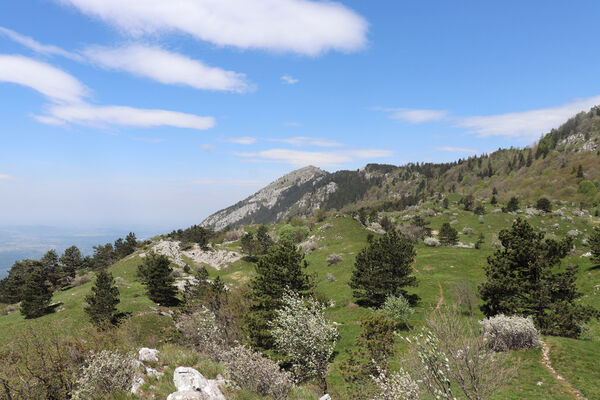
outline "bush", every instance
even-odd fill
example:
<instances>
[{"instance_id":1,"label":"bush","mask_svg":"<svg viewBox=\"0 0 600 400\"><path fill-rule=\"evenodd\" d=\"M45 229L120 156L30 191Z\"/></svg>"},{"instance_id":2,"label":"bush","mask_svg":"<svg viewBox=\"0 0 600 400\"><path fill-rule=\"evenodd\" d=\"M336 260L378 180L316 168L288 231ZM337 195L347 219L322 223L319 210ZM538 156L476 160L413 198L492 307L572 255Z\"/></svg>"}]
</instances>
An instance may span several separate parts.
<instances>
[{"instance_id":1,"label":"bush","mask_svg":"<svg viewBox=\"0 0 600 400\"><path fill-rule=\"evenodd\" d=\"M215 361L220 361L223 355L225 344L225 340L214 313L204 306L199 311L189 315L182 315L177 322L177 327L185 343L193 347L200 353Z\"/></svg>"},{"instance_id":2,"label":"bush","mask_svg":"<svg viewBox=\"0 0 600 400\"><path fill-rule=\"evenodd\" d=\"M484 335L491 349L495 351L505 351L517 349L531 349L539 347L540 343L540 335L535 327L531 317L507 316L502 314L480 321Z\"/></svg>"},{"instance_id":3,"label":"bush","mask_svg":"<svg viewBox=\"0 0 600 400\"><path fill-rule=\"evenodd\" d=\"M75 277L70 283L72 287L75 287L80 286L91 281L91 280L90 276L86 274L87 275L80 275Z\"/></svg>"},{"instance_id":4,"label":"bush","mask_svg":"<svg viewBox=\"0 0 600 400\"><path fill-rule=\"evenodd\" d=\"M330 254L329 256L328 254L326 261L329 266L341 263L342 261L342 256L338 254Z\"/></svg>"},{"instance_id":5,"label":"bush","mask_svg":"<svg viewBox=\"0 0 600 400\"><path fill-rule=\"evenodd\" d=\"M458 234L456 230L450 224L446 222L441 227L439 233L439 238L440 242L444 245L456 245L458 238Z\"/></svg>"},{"instance_id":6,"label":"bush","mask_svg":"<svg viewBox=\"0 0 600 400\"><path fill-rule=\"evenodd\" d=\"M427 246L432 247L436 247L440 246L440 242L438 239L431 237L426 237L424 240L424 244Z\"/></svg>"},{"instance_id":7,"label":"bush","mask_svg":"<svg viewBox=\"0 0 600 400\"><path fill-rule=\"evenodd\" d=\"M118 393L120 391L126 391L130 389L136 374L136 363L133 357L115 352L105 350L93 356L90 362L81 372L76 384L77 388L72 396L73 400L82 400L108 398L110 394Z\"/></svg>"},{"instance_id":8,"label":"bush","mask_svg":"<svg viewBox=\"0 0 600 400\"><path fill-rule=\"evenodd\" d=\"M288 373L280 369L278 364L265 357L259 352L255 352L242 345L229 350L224 356L224 362L228 372L229 378L237 384L241 389L253 391L263 396L271 396L277 400L281 400L286 399L293 385L290 377Z\"/></svg>"},{"instance_id":9,"label":"bush","mask_svg":"<svg viewBox=\"0 0 600 400\"><path fill-rule=\"evenodd\" d=\"M552 210L552 206L551 201L544 197L542 197L537 200L536 205L536 209L537 209L544 212L551 212Z\"/></svg>"},{"instance_id":10,"label":"bush","mask_svg":"<svg viewBox=\"0 0 600 400\"><path fill-rule=\"evenodd\" d=\"M391 320L395 321L398 326L407 326L407 321L410 316L415 312L410 306L409 302L403 295L392 296L387 297L383 305L379 311L384 314L388 316Z\"/></svg>"},{"instance_id":11,"label":"bush","mask_svg":"<svg viewBox=\"0 0 600 400\"><path fill-rule=\"evenodd\" d=\"M418 400L420 397L419 385L414 381L410 375L401 368L399 372L391 374L384 370L378 367L379 374L375 376L372 376L373 382L375 384L377 392L372 400Z\"/></svg>"}]
</instances>

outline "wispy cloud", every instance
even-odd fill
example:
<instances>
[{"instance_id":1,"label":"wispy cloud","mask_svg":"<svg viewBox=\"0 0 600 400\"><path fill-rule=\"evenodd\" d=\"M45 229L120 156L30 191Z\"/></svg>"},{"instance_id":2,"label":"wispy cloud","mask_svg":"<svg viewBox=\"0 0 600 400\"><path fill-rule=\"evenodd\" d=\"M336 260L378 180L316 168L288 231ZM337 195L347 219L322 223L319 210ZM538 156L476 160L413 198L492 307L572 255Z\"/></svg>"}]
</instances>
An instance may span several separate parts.
<instances>
[{"instance_id":1,"label":"wispy cloud","mask_svg":"<svg viewBox=\"0 0 600 400\"><path fill-rule=\"evenodd\" d=\"M6 55L0 55L0 82L6 82L13 83L34 89L49 99L52 103L45 106L43 115L34 115L35 119L42 123L54 125L63 125L69 123L104 127L113 125L141 127L167 126L202 130L211 128L215 126L215 118L208 116L200 116L174 111L158 109L143 109L126 106L108 105L92 105L83 100L89 90L75 78L69 74L48 64L22 56Z\"/></svg>"},{"instance_id":2,"label":"wispy cloud","mask_svg":"<svg viewBox=\"0 0 600 400\"><path fill-rule=\"evenodd\" d=\"M264 182L257 180L248 180L226 179L215 179L208 178L204 179L199 179L192 181L193 184L202 185L218 185L239 186L259 186L264 184Z\"/></svg>"},{"instance_id":3,"label":"wispy cloud","mask_svg":"<svg viewBox=\"0 0 600 400\"><path fill-rule=\"evenodd\" d=\"M67 73L46 63L31 59L26 57L15 55L0 55L0 82L8 82L28 87L35 90L54 102L59 103L69 103L80 102L83 97L88 93L88 89L75 78Z\"/></svg>"},{"instance_id":4,"label":"wispy cloud","mask_svg":"<svg viewBox=\"0 0 600 400\"><path fill-rule=\"evenodd\" d=\"M14 178L13 176L6 174L0 174L0 181L13 180Z\"/></svg>"},{"instance_id":5,"label":"wispy cloud","mask_svg":"<svg viewBox=\"0 0 600 400\"><path fill-rule=\"evenodd\" d=\"M124 106L99 106L87 104L73 104L71 105L52 105L45 108L46 115L36 116L37 121L49 124L71 123L75 124L100 127L115 126L146 127L168 126L180 128L187 128L201 130L205 130L215 126L215 119L211 117L204 117L180 112L157 109L143 109Z\"/></svg>"},{"instance_id":6,"label":"wispy cloud","mask_svg":"<svg viewBox=\"0 0 600 400\"><path fill-rule=\"evenodd\" d=\"M474 133L481 137L502 136L535 140L552 129L558 127L569 118L582 111L587 111L592 107L600 103L600 95L581 99L577 99L573 101L559 106L526 111L484 116L475 116L459 118L458 127L466 128L470 133Z\"/></svg>"},{"instance_id":7,"label":"wispy cloud","mask_svg":"<svg viewBox=\"0 0 600 400\"><path fill-rule=\"evenodd\" d=\"M240 157L245 158L251 161L266 161L283 163L298 166L303 166L312 165L326 167L334 167L346 163L362 160L366 160L389 157L394 153L388 150L371 149L355 150L333 151L325 152L290 150L288 149L271 149L258 152L234 153Z\"/></svg>"},{"instance_id":8,"label":"wispy cloud","mask_svg":"<svg viewBox=\"0 0 600 400\"><path fill-rule=\"evenodd\" d=\"M441 147L436 147L435 150L440 151L446 152L461 153L477 153L480 151L473 149L460 147L448 146L439 146Z\"/></svg>"},{"instance_id":9,"label":"wispy cloud","mask_svg":"<svg viewBox=\"0 0 600 400\"><path fill-rule=\"evenodd\" d=\"M111 0L56 0L60 3L72 5L84 13L101 19L118 27L122 31L134 36L176 31L189 34L199 40L213 43L220 46L233 46L245 49L252 48L276 51L286 51L309 55L316 55L330 50L353 51L363 48L367 41L366 37L368 25L364 18L340 3L303 0L246 0L210 1L180 0L176 2L166 2L162 0L141 0L133 1Z\"/></svg>"},{"instance_id":10,"label":"wispy cloud","mask_svg":"<svg viewBox=\"0 0 600 400\"><path fill-rule=\"evenodd\" d=\"M38 53L46 55L57 55L81 62L84 58L79 54L67 51L59 47L52 45L48 45L42 44L34 39L11 30L4 27L0 27L0 34L5 36L17 43L18 43Z\"/></svg>"},{"instance_id":11,"label":"wispy cloud","mask_svg":"<svg viewBox=\"0 0 600 400\"><path fill-rule=\"evenodd\" d=\"M414 124L443 120L449 115L448 111L444 110L415 109L407 108L375 108L378 110L388 112L391 119L405 121Z\"/></svg>"},{"instance_id":12,"label":"wispy cloud","mask_svg":"<svg viewBox=\"0 0 600 400\"><path fill-rule=\"evenodd\" d=\"M284 126L293 127L302 127L303 125L301 123L293 121L289 121L291 122L286 122L283 124Z\"/></svg>"},{"instance_id":13,"label":"wispy cloud","mask_svg":"<svg viewBox=\"0 0 600 400\"><path fill-rule=\"evenodd\" d=\"M123 47L111 48L95 46L87 49L83 52L91 62L108 69L126 71L132 74L152 79L164 84L185 85L196 89L235 92L242 93L253 89L252 85L247 82L244 74L224 70L220 68L208 66L198 60L195 60L181 54L171 52L155 46L146 46L137 44Z\"/></svg>"},{"instance_id":14,"label":"wispy cloud","mask_svg":"<svg viewBox=\"0 0 600 400\"><path fill-rule=\"evenodd\" d=\"M136 137L132 140L148 143L155 144L162 143L166 141L166 139L160 138L148 138L140 137Z\"/></svg>"},{"instance_id":15,"label":"wispy cloud","mask_svg":"<svg viewBox=\"0 0 600 400\"><path fill-rule=\"evenodd\" d=\"M281 76L281 81L286 84L292 85L298 83L299 81L299 79L298 79L286 74L286 75Z\"/></svg>"},{"instance_id":16,"label":"wispy cloud","mask_svg":"<svg viewBox=\"0 0 600 400\"><path fill-rule=\"evenodd\" d=\"M201 144L200 146L203 151L208 153L215 149L217 147L213 144L209 144L207 143L205 144Z\"/></svg>"},{"instance_id":17,"label":"wispy cloud","mask_svg":"<svg viewBox=\"0 0 600 400\"><path fill-rule=\"evenodd\" d=\"M287 138L283 138L269 139L270 141L275 142L286 143L298 147L306 146L325 147L340 147L344 145L339 142L332 140L324 138L316 138L301 136L297 136L295 137Z\"/></svg>"},{"instance_id":18,"label":"wispy cloud","mask_svg":"<svg viewBox=\"0 0 600 400\"><path fill-rule=\"evenodd\" d=\"M237 138L228 138L227 141L228 142L243 145L249 145L254 144L257 140L256 138L250 137L239 137Z\"/></svg>"}]
</instances>

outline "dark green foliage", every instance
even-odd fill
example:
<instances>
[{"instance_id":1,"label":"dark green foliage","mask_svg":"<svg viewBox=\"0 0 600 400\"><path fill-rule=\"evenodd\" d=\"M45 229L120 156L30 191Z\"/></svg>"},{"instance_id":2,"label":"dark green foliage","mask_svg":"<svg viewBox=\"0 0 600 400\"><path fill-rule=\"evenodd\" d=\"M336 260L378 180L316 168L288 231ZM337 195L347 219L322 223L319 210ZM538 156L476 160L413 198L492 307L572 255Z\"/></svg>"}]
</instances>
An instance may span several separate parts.
<instances>
[{"instance_id":1,"label":"dark green foliage","mask_svg":"<svg viewBox=\"0 0 600 400\"><path fill-rule=\"evenodd\" d=\"M47 279L42 263L38 261L35 269L26 277L22 295L22 300L20 310L25 318L36 318L46 314L49 305L52 297L52 291Z\"/></svg>"},{"instance_id":2,"label":"dark green foliage","mask_svg":"<svg viewBox=\"0 0 600 400\"><path fill-rule=\"evenodd\" d=\"M71 279L76 275L76 271L82 269L83 265L83 259L80 251L77 246L71 246L65 250L63 254L60 259L61 264L65 275Z\"/></svg>"},{"instance_id":3,"label":"dark green foliage","mask_svg":"<svg viewBox=\"0 0 600 400\"><path fill-rule=\"evenodd\" d=\"M461 200L461 203L466 211L470 211L473 209L474 205L474 196L469 194L469 195L464 196Z\"/></svg>"},{"instance_id":4,"label":"dark green foliage","mask_svg":"<svg viewBox=\"0 0 600 400\"><path fill-rule=\"evenodd\" d=\"M480 286L479 290L484 303L481 308L485 315L489 317L498 314L532 316L543 334L577 337L581 331L581 324L586 322L596 313L593 309L580 305L574 301L582 295L577 291L575 283L577 267L572 266L561 272L552 271L568 253L572 245L572 240L568 237L561 241L544 238L544 234L538 232L525 220L518 218L509 229L502 230L498 235L503 247L488 258L488 264L485 268L487 281Z\"/></svg>"},{"instance_id":5,"label":"dark green foliage","mask_svg":"<svg viewBox=\"0 0 600 400\"><path fill-rule=\"evenodd\" d=\"M492 190L492 195L494 196L498 195L498 192L495 186Z\"/></svg>"},{"instance_id":6,"label":"dark green foliage","mask_svg":"<svg viewBox=\"0 0 600 400\"><path fill-rule=\"evenodd\" d=\"M250 337L251 343L258 348L269 349L273 347L273 340L270 334L269 323L273 320L275 311L282 306L281 298L287 289L304 295L310 292L314 286L311 278L306 273L307 263L304 259L304 255L299 251L294 243L288 242L281 242L270 247L266 254L260 257L255 267L256 274L249 283L250 291L248 296L252 303L249 313L246 318L246 330Z\"/></svg>"},{"instance_id":7,"label":"dark green foliage","mask_svg":"<svg viewBox=\"0 0 600 400\"><path fill-rule=\"evenodd\" d=\"M205 247L210 239L214 236L214 232L211 230L203 227L199 225L194 225L184 230L180 229L175 231L175 230L166 236L172 239L181 241L183 243L197 243L201 247Z\"/></svg>"},{"instance_id":8,"label":"dark green foliage","mask_svg":"<svg viewBox=\"0 0 600 400\"><path fill-rule=\"evenodd\" d=\"M115 241L114 246L114 252L117 259L123 258L131 254L136 251L137 245L137 240L135 234L131 231L124 240L120 238Z\"/></svg>"},{"instance_id":9,"label":"dark green foliage","mask_svg":"<svg viewBox=\"0 0 600 400\"><path fill-rule=\"evenodd\" d=\"M512 196L506 206L502 209L504 213L505 212L516 212L519 208L519 202L517 198L517 197Z\"/></svg>"},{"instance_id":10,"label":"dark green foliage","mask_svg":"<svg viewBox=\"0 0 600 400\"><path fill-rule=\"evenodd\" d=\"M119 302L119 292L112 274L105 271L100 271L97 275L95 284L91 289L91 293L84 298L88 305L83 308L88 315L92 323L98 327L103 328L111 324L116 323L117 317L117 311L116 307Z\"/></svg>"},{"instance_id":11,"label":"dark green foliage","mask_svg":"<svg viewBox=\"0 0 600 400\"><path fill-rule=\"evenodd\" d=\"M458 240L458 232L447 222L442 224L438 236L441 244L446 245L455 245Z\"/></svg>"},{"instance_id":12,"label":"dark green foliage","mask_svg":"<svg viewBox=\"0 0 600 400\"><path fill-rule=\"evenodd\" d=\"M348 350L349 357L339 364L340 373L349 386L350 392L354 399L371 398L372 393L369 393L372 388L372 376L378 376L377 366L386 370L389 364L388 360L394 355L395 333L396 323L384 314L377 314L361 317L361 321L362 332L356 337L354 349Z\"/></svg>"},{"instance_id":13,"label":"dark green foliage","mask_svg":"<svg viewBox=\"0 0 600 400\"><path fill-rule=\"evenodd\" d=\"M415 296L408 296L404 287L417 285L417 280L412 274L412 264L416 254L410 240L395 231L390 231L380 238L372 240L367 247L363 248L357 256L355 261L353 273L349 284L353 291L354 296L360 304L377 307L383 304L387 296L400 294L409 299L415 300Z\"/></svg>"},{"instance_id":14,"label":"dark green foliage","mask_svg":"<svg viewBox=\"0 0 600 400\"><path fill-rule=\"evenodd\" d=\"M588 243L590 247L592 255L592 260L597 263L600 263L600 227L595 227L590 236L588 240Z\"/></svg>"},{"instance_id":15,"label":"dark green foliage","mask_svg":"<svg viewBox=\"0 0 600 400\"><path fill-rule=\"evenodd\" d=\"M369 218L368 216L369 223L377 223L379 220L378 214L377 210L373 209L369 212Z\"/></svg>"},{"instance_id":16,"label":"dark green foliage","mask_svg":"<svg viewBox=\"0 0 600 400\"><path fill-rule=\"evenodd\" d=\"M115 260L115 256L113 246L110 242L105 245L94 246L93 264L94 270L99 270L107 268L111 266Z\"/></svg>"},{"instance_id":17,"label":"dark green foliage","mask_svg":"<svg viewBox=\"0 0 600 400\"><path fill-rule=\"evenodd\" d=\"M256 236L256 240L257 240L260 247L260 254L265 254L271 245L273 245L273 241L268 232L268 227L265 225L260 225L257 230Z\"/></svg>"},{"instance_id":18,"label":"dark green foliage","mask_svg":"<svg viewBox=\"0 0 600 400\"><path fill-rule=\"evenodd\" d=\"M475 248L478 249L482 248L481 247L485 242L485 237L483 233L480 233L478 237L478 239L475 244Z\"/></svg>"},{"instance_id":19,"label":"dark green foliage","mask_svg":"<svg viewBox=\"0 0 600 400\"><path fill-rule=\"evenodd\" d=\"M537 200L536 204L536 208L541 211L546 212L551 212L552 210L552 206L551 201L544 197L542 197Z\"/></svg>"},{"instance_id":20,"label":"dark green foliage","mask_svg":"<svg viewBox=\"0 0 600 400\"><path fill-rule=\"evenodd\" d=\"M481 203L477 205L474 210L474 214L479 215L484 215L485 213L485 208Z\"/></svg>"},{"instance_id":21,"label":"dark green foliage","mask_svg":"<svg viewBox=\"0 0 600 400\"><path fill-rule=\"evenodd\" d=\"M33 272L37 268L41 268L39 261L31 260L24 260L15 263L10 269L7 277L0 281L0 302L11 304L17 303L23 299L23 290L27 276Z\"/></svg>"},{"instance_id":22,"label":"dark green foliage","mask_svg":"<svg viewBox=\"0 0 600 400\"><path fill-rule=\"evenodd\" d=\"M493 195L490 201L490 204L495 205L497 204L497 199L495 195Z\"/></svg>"},{"instance_id":23,"label":"dark green foliage","mask_svg":"<svg viewBox=\"0 0 600 400\"><path fill-rule=\"evenodd\" d=\"M366 226L367 222L367 210L363 208L361 208L358 212L359 220L361 224Z\"/></svg>"},{"instance_id":24,"label":"dark green foliage","mask_svg":"<svg viewBox=\"0 0 600 400\"><path fill-rule=\"evenodd\" d=\"M388 232L394 229L394 225L391 221L389 217L386 214L385 216L381 218L380 222L381 228L387 232Z\"/></svg>"},{"instance_id":25,"label":"dark green foliage","mask_svg":"<svg viewBox=\"0 0 600 400\"><path fill-rule=\"evenodd\" d=\"M447 209L449 208L449 201L447 197L444 198L442 203L444 208Z\"/></svg>"},{"instance_id":26,"label":"dark green foliage","mask_svg":"<svg viewBox=\"0 0 600 400\"><path fill-rule=\"evenodd\" d=\"M583 179L584 177L583 168L581 164L578 165L577 174L577 178Z\"/></svg>"},{"instance_id":27,"label":"dark green foliage","mask_svg":"<svg viewBox=\"0 0 600 400\"><path fill-rule=\"evenodd\" d=\"M56 250L52 249L47 252L40 260L45 275L47 280L50 282L53 287L58 287L58 285L61 280L61 267L59 263L59 258Z\"/></svg>"},{"instance_id":28,"label":"dark green foliage","mask_svg":"<svg viewBox=\"0 0 600 400\"><path fill-rule=\"evenodd\" d=\"M177 288L173 285L174 279L172 275L172 270L168 257L164 255L151 254L146 257L146 262L138 267L138 273L146 287L147 294L150 299L156 303L165 306L171 306L179 304L176 296L177 292Z\"/></svg>"}]
</instances>

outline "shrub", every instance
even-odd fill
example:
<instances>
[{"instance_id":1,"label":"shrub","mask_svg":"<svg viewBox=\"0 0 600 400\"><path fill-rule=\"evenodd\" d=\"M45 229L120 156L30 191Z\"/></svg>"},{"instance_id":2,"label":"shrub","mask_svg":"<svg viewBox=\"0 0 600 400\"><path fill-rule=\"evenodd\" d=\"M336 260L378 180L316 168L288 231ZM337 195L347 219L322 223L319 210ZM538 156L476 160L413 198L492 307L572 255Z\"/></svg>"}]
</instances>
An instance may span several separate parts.
<instances>
[{"instance_id":1,"label":"shrub","mask_svg":"<svg viewBox=\"0 0 600 400\"><path fill-rule=\"evenodd\" d=\"M333 274L329 273L327 275L327 281L330 282L335 282L336 280L335 276Z\"/></svg>"},{"instance_id":2,"label":"shrub","mask_svg":"<svg viewBox=\"0 0 600 400\"><path fill-rule=\"evenodd\" d=\"M480 321L484 335L490 348L496 351L505 351L517 349L530 349L539 347L540 343L540 335L535 327L531 317L507 316L502 314Z\"/></svg>"},{"instance_id":3,"label":"shrub","mask_svg":"<svg viewBox=\"0 0 600 400\"><path fill-rule=\"evenodd\" d=\"M379 311L388 316L392 320L396 322L398 326L407 326L407 321L410 316L415 312L410 306L409 302L404 296L400 295L395 296L391 295L386 298L385 302Z\"/></svg>"},{"instance_id":4,"label":"shrub","mask_svg":"<svg viewBox=\"0 0 600 400\"><path fill-rule=\"evenodd\" d=\"M338 254L330 254L329 256L328 254L326 261L329 266L341 263L342 261L342 256Z\"/></svg>"},{"instance_id":5,"label":"shrub","mask_svg":"<svg viewBox=\"0 0 600 400\"><path fill-rule=\"evenodd\" d=\"M448 223L444 223L441 227L439 233L439 239L442 244L447 245L453 245L457 243L458 238L458 234L456 230Z\"/></svg>"},{"instance_id":6,"label":"shrub","mask_svg":"<svg viewBox=\"0 0 600 400\"><path fill-rule=\"evenodd\" d=\"M372 377L372 379L377 391L372 400L418 400L420 397L419 385L412 379L410 375L401 368L399 372L391 374L384 370L378 367L378 375Z\"/></svg>"},{"instance_id":7,"label":"shrub","mask_svg":"<svg viewBox=\"0 0 600 400\"><path fill-rule=\"evenodd\" d=\"M437 247L440 246L440 242L438 239L431 237L426 237L424 240L424 244L427 246L433 247Z\"/></svg>"},{"instance_id":8,"label":"shrub","mask_svg":"<svg viewBox=\"0 0 600 400\"><path fill-rule=\"evenodd\" d=\"M475 214L480 216L485 214L485 207L481 204L479 204L475 207L474 212Z\"/></svg>"},{"instance_id":9,"label":"shrub","mask_svg":"<svg viewBox=\"0 0 600 400\"><path fill-rule=\"evenodd\" d=\"M473 234L473 229L469 227L464 227L462 231L463 234L470 236Z\"/></svg>"},{"instance_id":10,"label":"shrub","mask_svg":"<svg viewBox=\"0 0 600 400\"><path fill-rule=\"evenodd\" d=\"M504 212L516 212L519 208L519 202L517 198L512 196L506 206L501 210Z\"/></svg>"},{"instance_id":11,"label":"shrub","mask_svg":"<svg viewBox=\"0 0 600 400\"><path fill-rule=\"evenodd\" d=\"M537 209L544 212L551 212L552 210L552 206L551 201L544 197L542 197L537 200L536 205L536 209Z\"/></svg>"},{"instance_id":12,"label":"shrub","mask_svg":"<svg viewBox=\"0 0 600 400\"><path fill-rule=\"evenodd\" d=\"M288 373L280 369L278 364L265 357L259 352L255 352L242 345L229 350L224 356L224 360L228 373L230 379L234 382L242 389L253 391L258 393L263 396L271 396L277 400L282 400L287 398L289 392L293 386L292 381Z\"/></svg>"},{"instance_id":13,"label":"shrub","mask_svg":"<svg viewBox=\"0 0 600 400\"><path fill-rule=\"evenodd\" d=\"M200 353L216 361L220 361L224 353L225 340L214 313L204 306L196 312L189 315L182 315L177 322L177 327L185 343L193 347Z\"/></svg>"},{"instance_id":14,"label":"shrub","mask_svg":"<svg viewBox=\"0 0 600 400\"><path fill-rule=\"evenodd\" d=\"M136 364L133 357L115 352L105 350L93 356L88 365L82 369L81 373L76 383L76 389L73 395L73 400L82 400L108 398L110 394L116 393L120 391L127 391L131 386L136 374Z\"/></svg>"},{"instance_id":15,"label":"shrub","mask_svg":"<svg viewBox=\"0 0 600 400\"><path fill-rule=\"evenodd\" d=\"M80 275L75 277L70 283L72 287L75 287L80 286L91 281L91 280L90 276L86 274L87 275Z\"/></svg>"}]
</instances>

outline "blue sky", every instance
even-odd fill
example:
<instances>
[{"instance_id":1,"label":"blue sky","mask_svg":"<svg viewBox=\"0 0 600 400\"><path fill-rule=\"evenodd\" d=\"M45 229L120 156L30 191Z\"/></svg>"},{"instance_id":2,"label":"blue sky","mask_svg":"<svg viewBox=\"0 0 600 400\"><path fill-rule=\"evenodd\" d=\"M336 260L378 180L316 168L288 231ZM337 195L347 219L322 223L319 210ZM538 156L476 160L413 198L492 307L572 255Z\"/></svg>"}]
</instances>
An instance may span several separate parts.
<instances>
[{"instance_id":1,"label":"blue sky","mask_svg":"<svg viewBox=\"0 0 600 400\"><path fill-rule=\"evenodd\" d=\"M302 0L136 0L27 0L0 2L0 222L7 224L40 224L89 227L143 226L164 229L197 223L212 212L238 201L285 173L309 163L330 170L358 168L369 162L400 164L412 161L446 161L503 147L527 145L575 113L600 103L599 54L596 48L600 4L596 1L551 2L413 1L384 0L329 2Z\"/></svg>"}]
</instances>

